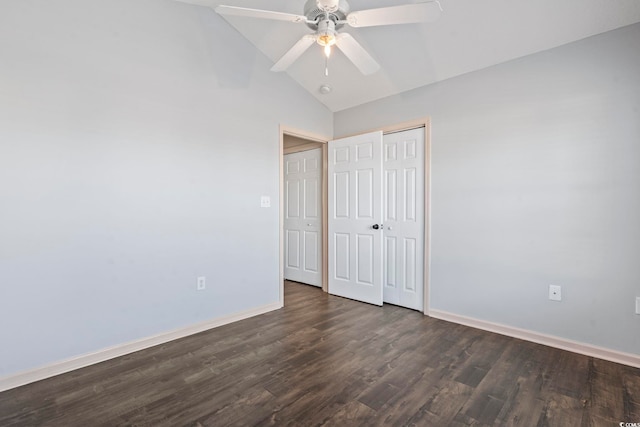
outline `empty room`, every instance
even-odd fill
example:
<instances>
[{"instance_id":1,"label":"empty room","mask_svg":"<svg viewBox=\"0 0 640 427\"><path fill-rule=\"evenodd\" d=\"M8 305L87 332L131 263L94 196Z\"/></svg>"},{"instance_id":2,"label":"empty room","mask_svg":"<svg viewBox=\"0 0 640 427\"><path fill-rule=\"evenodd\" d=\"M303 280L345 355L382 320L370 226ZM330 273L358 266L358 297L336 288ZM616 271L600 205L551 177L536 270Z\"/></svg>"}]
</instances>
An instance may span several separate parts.
<instances>
[{"instance_id":1,"label":"empty room","mask_svg":"<svg viewBox=\"0 0 640 427\"><path fill-rule=\"evenodd\" d=\"M640 2L634 0L497 1L493 0L0 0L0 426L540 426L640 426Z\"/></svg>"}]
</instances>

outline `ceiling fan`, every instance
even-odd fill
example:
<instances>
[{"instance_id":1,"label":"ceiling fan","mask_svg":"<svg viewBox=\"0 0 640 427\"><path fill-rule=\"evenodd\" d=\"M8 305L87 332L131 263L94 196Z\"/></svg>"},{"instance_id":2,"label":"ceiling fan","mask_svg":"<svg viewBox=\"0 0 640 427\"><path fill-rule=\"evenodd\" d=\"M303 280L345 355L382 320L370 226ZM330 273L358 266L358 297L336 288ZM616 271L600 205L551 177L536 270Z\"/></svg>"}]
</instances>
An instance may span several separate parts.
<instances>
[{"instance_id":1,"label":"ceiling fan","mask_svg":"<svg viewBox=\"0 0 640 427\"><path fill-rule=\"evenodd\" d=\"M380 67L370 54L348 33L338 32L345 24L354 27L365 27L426 22L434 21L438 18L441 11L439 0L432 0L425 2L350 12L349 6L346 0L306 0L303 11L304 15L299 15L272 11L221 5L216 7L215 11L221 15L234 16L274 20L306 24L315 33L305 35L288 51L279 59L271 69L273 71L284 71L300 57L314 42L324 47L324 52L328 60L331 53L331 47L335 45L365 76L377 71Z\"/></svg>"}]
</instances>

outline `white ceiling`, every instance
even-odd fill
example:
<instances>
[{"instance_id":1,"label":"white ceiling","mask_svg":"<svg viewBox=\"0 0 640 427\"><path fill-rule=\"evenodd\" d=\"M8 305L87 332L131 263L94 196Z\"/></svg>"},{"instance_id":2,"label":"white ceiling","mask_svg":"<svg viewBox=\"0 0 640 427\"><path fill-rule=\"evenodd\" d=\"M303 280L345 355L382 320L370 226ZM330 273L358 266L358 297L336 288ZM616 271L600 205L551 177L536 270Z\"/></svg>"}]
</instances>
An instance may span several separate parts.
<instances>
[{"instance_id":1,"label":"white ceiling","mask_svg":"<svg viewBox=\"0 0 640 427\"><path fill-rule=\"evenodd\" d=\"M361 43L381 65L381 70L365 77L335 48L329 63L329 77L324 77L324 58L321 47L314 45L286 71L290 76L333 112L338 111L401 92L565 44L640 21L640 0L441 0L443 11L439 20L433 23L361 28L344 27L340 32L348 32ZM227 17L227 22L234 27L271 60L276 61L303 35L312 32L306 25L302 24L237 17ZM304 0L181 0L186 2L214 7L220 4L303 14ZM348 0L352 11L417 2L413 0ZM333 91L326 95L319 93L319 87L324 84L331 86Z\"/></svg>"}]
</instances>

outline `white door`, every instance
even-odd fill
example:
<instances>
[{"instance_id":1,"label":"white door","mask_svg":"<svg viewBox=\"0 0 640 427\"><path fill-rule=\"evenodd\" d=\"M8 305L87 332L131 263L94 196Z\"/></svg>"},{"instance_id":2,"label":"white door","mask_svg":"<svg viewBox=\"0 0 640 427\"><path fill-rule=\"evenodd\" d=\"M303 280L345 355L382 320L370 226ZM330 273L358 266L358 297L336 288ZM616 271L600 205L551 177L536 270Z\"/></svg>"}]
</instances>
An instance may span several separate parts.
<instances>
[{"instance_id":1,"label":"white door","mask_svg":"<svg viewBox=\"0 0 640 427\"><path fill-rule=\"evenodd\" d=\"M328 178L329 192L328 221L329 269L328 286L329 293L382 306L382 277L383 269L382 228L382 131L328 142Z\"/></svg>"},{"instance_id":2,"label":"white door","mask_svg":"<svg viewBox=\"0 0 640 427\"><path fill-rule=\"evenodd\" d=\"M424 177L424 128L410 130L384 135L383 139L384 165L384 255L383 302L390 303L417 310L423 311L424 273Z\"/></svg>"},{"instance_id":3,"label":"white door","mask_svg":"<svg viewBox=\"0 0 640 427\"><path fill-rule=\"evenodd\" d=\"M316 286L322 286L321 273L322 236L321 197L321 175L322 159L321 148L290 154L284 156L284 222L285 256L284 277L289 280L310 284Z\"/></svg>"}]
</instances>

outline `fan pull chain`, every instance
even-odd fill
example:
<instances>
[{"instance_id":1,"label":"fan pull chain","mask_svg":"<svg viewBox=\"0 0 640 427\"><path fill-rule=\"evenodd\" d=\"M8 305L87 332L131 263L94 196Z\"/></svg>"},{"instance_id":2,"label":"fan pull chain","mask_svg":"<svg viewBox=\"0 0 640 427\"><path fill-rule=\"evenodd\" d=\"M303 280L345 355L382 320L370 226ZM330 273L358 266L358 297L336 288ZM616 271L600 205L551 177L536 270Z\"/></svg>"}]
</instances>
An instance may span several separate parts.
<instances>
[{"instance_id":1,"label":"fan pull chain","mask_svg":"<svg viewBox=\"0 0 640 427\"><path fill-rule=\"evenodd\" d=\"M328 61L331 54L331 44L328 44L324 46L325 62L325 76L328 76Z\"/></svg>"}]
</instances>

